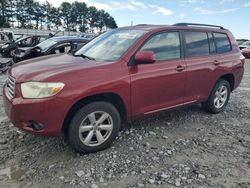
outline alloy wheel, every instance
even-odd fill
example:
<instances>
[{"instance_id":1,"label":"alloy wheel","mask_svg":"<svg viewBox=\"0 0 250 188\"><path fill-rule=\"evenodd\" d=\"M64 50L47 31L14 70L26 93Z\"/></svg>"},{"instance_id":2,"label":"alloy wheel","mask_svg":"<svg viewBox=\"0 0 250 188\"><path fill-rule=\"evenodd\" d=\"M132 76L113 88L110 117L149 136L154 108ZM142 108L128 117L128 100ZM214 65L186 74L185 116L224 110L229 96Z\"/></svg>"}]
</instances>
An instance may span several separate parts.
<instances>
[{"instance_id":1,"label":"alloy wheel","mask_svg":"<svg viewBox=\"0 0 250 188\"><path fill-rule=\"evenodd\" d=\"M79 127L79 137L81 141L84 145L92 147L94 146L98 146L105 142L110 136L112 132L113 128L113 120L111 116L111 115L106 112L102 111L96 111L87 115L81 123Z\"/></svg>"},{"instance_id":2,"label":"alloy wheel","mask_svg":"<svg viewBox=\"0 0 250 188\"><path fill-rule=\"evenodd\" d=\"M226 86L222 85L223 86L220 86L217 90L215 94L214 102L214 106L218 109L223 107L227 100L228 94L228 90Z\"/></svg>"}]
</instances>

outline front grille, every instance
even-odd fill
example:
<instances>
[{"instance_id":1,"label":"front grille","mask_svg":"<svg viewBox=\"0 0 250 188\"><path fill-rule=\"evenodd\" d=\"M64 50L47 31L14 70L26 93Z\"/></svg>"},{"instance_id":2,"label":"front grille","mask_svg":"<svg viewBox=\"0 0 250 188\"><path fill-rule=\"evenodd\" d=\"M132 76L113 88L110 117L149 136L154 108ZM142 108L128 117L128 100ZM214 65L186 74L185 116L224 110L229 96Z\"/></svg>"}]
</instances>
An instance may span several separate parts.
<instances>
[{"instance_id":1,"label":"front grille","mask_svg":"<svg viewBox=\"0 0 250 188\"><path fill-rule=\"evenodd\" d=\"M8 94L10 98L14 98L15 96L15 78L9 75L8 76L6 83L7 89L7 94Z\"/></svg>"}]
</instances>

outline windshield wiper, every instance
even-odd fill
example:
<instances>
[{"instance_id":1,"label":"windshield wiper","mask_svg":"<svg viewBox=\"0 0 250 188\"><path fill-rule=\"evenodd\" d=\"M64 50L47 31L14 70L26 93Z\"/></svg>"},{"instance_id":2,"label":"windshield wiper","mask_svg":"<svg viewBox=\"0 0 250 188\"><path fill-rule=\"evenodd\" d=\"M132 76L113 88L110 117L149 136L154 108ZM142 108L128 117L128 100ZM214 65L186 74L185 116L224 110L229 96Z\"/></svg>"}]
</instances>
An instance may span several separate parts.
<instances>
[{"instance_id":1,"label":"windshield wiper","mask_svg":"<svg viewBox=\"0 0 250 188\"><path fill-rule=\"evenodd\" d=\"M94 60L95 62L95 58L87 56L83 54L79 54L81 55L76 55L74 56L79 56L85 59L86 59L86 58L90 60Z\"/></svg>"}]
</instances>

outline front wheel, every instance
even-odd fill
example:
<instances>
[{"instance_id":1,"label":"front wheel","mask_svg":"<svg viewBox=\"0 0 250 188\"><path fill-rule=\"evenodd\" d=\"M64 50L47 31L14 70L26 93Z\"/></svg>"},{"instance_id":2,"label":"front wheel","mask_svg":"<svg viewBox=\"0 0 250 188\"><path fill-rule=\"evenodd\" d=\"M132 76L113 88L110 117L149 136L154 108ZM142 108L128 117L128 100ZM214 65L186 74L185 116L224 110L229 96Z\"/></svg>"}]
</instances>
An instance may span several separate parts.
<instances>
[{"instance_id":1,"label":"front wheel","mask_svg":"<svg viewBox=\"0 0 250 188\"><path fill-rule=\"evenodd\" d=\"M204 107L208 112L213 113L215 114L220 112L224 110L226 107L228 103L230 96L231 89L230 86L229 82L225 80L219 80L214 87L207 101L204 103L203 104Z\"/></svg>"},{"instance_id":2,"label":"front wheel","mask_svg":"<svg viewBox=\"0 0 250 188\"><path fill-rule=\"evenodd\" d=\"M69 142L74 149L79 152L84 153L90 153L100 151L110 146L115 139L119 131L120 127L120 117L119 113L115 107L111 104L106 102L93 102L83 107L76 113L71 121L68 133Z\"/></svg>"}]
</instances>

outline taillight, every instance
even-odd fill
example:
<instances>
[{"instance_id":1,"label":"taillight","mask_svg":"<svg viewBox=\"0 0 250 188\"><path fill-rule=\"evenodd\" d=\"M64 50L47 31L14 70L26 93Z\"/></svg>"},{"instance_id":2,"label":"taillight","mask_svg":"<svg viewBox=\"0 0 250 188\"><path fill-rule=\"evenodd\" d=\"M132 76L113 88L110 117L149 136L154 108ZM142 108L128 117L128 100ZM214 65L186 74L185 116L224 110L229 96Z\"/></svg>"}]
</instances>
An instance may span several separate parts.
<instances>
[{"instance_id":1,"label":"taillight","mask_svg":"<svg viewBox=\"0 0 250 188\"><path fill-rule=\"evenodd\" d=\"M245 61L245 57L241 54L240 59L241 62L244 66Z\"/></svg>"}]
</instances>

